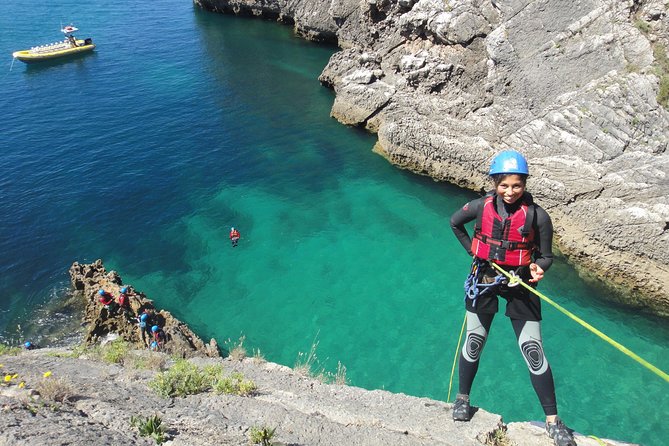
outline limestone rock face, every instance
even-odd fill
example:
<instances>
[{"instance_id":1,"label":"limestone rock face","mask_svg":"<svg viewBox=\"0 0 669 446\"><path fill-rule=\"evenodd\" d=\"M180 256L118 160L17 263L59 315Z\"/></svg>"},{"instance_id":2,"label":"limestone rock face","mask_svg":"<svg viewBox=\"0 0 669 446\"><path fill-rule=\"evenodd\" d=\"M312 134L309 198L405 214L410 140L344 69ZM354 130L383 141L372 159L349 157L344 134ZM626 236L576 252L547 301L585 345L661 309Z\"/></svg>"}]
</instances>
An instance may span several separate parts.
<instances>
[{"instance_id":1,"label":"limestone rock face","mask_svg":"<svg viewBox=\"0 0 669 446\"><path fill-rule=\"evenodd\" d=\"M280 365L248 358L242 361L218 358L194 358L189 361L203 368L209 366L222 367L226 377L236 372L257 385L257 394L245 397L211 392L167 399L159 397L148 385L160 371L71 357L71 351L60 349L41 349L22 353L16 356L3 356L3 373L16 374L26 387L20 388L15 384L0 385L0 406L4 409L0 418L0 446L68 445L81 446L156 445L156 441L150 437L141 437L137 428L131 426L131 417L159 416L167 431L168 445L193 446L249 445L251 428L276 428L273 445L353 446L478 446L493 443L491 439L504 437L506 429L501 417L478 408L470 423L452 421L452 404L380 390L367 390L346 385L327 384ZM511 423L507 432L508 444L546 446L553 444L542 428L528 423ZM62 401L54 402L36 392L46 370L52 372L51 380L58 380L61 389L68 389ZM603 441L612 446L632 446L608 439L598 440L577 434L579 446L598 446ZM132 352L170 363L171 359L161 352Z\"/></svg>"},{"instance_id":2,"label":"limestone rock face","mask_svg":"<svg viewBox=\"0 0 669 446\"><path fill-rule=\"evenodd\" d=\"M310 32L297 32L311 39L336 41L342 50L332 56L319 79L337 92L331 115L347 125L363 126L379 135L375 150L400 167L481 192L489 187L486 171L492 157L502 149L514 148L527 155L532 173L528 185L536 200L553 216L559 249L588 277L596 277L625 293L627 302L669 316L669 111L657 102L661 79L669 80L666 54L669 47L669 0L580 0L566 3L558 0L329 0L295 0L290 2L276 1L277 14ZM205 9L229 12L242 2L249 8L265 7L267 1L193 0Z\"/></svg>"},{"instance_id":3,"label":"limestone rock face","mask_svg":"<svg viewBox=\"0 0 669 446\"><path fill-rule=\"evenodd\" d=\"M101 260L89 264L80 264L76 262L71 266L69 272L74 289L86 302L83 324L86 328L84 343L90 345L105 342L110 339L122 338L138 349L146 349L151 339L151 324L161 326L167 338L161 351L171 355L186 358L202 356L219 357L220 355L215 338L206 344L183 323L164 310L158 311L150 300L142 293L135 290L131 285L127 285L130 304L128 311L122 310L115 302L110 309L106 308L98 301L98 290L103 289L116 298L123 284L121 277L114 271L107 272ZM151 316L145 339L142 338L136 317L146 311Z\"/></svg>"}]
</instances>

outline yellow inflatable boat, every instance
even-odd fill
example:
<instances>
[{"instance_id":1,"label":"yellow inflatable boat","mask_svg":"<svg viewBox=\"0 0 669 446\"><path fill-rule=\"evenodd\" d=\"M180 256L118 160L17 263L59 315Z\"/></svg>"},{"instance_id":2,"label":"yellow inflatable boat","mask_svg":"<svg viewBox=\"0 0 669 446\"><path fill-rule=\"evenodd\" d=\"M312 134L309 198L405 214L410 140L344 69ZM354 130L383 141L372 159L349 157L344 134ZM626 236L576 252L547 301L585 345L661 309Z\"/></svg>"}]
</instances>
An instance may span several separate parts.
<instances>
[{"instance_id":1,"label":"yellow inflatable boat","mask_svg":"<svg viewBox=\"0 0 669 446\"><path fill-rule=\"evenodd\" d=\"M71 34L79 29L71 25L64 27L61 31L66 34L66 39L62 41L40 46L33 47L27 50L22 50L13 52L13 57L25 63L31 63L51 60L92 51L96 47L90 38L82 39L77 39Z\"/></svg>"}]
</instances>

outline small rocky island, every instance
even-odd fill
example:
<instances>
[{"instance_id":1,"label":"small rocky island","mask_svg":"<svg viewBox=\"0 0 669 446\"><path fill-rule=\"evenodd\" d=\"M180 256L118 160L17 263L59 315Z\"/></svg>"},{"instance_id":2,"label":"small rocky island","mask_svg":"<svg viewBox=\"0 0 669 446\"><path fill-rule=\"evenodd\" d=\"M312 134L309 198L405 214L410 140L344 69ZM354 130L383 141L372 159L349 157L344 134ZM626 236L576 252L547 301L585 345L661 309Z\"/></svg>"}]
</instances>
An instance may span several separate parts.
<instances>
[{"instance_id":1,"label":"small rocky island","mask_svg":"<svg viewBox=\"0 0 669 446\"><path fill-rule=\"evenodd\" d=\"M501 417L478 408L471 422L453 422L449 403L377 390L370 391L340 383L328 383L302 370L295 370L235 351L221 357L215 340L205 344L187 326L153 304L144 294L123 282L115 271L107 272L100 260L90 264L74 263L69 270L75 294L85 301L83 343L69 348L40 348L32 350L0 348L0 403L0 446L68 445L73 446L164 445L205 446L264 444L284 445L437 446L515 445L552 446L540 423L503 423ZM153 351L143 342L132 316L143 314L147 309L168 335L163 348ZM129 314L105 307L97 297L101 288L117 297L124 286L130 297ZM628 444L609 440L598 440L579 434L577 440L580 446L622 446Z\"/></svg>"},{"instance_id":2,"label":"small rocky island","mask_svg":"<svg viewBox=\"0 0 669 446\"><path fill-rule=\"evenodd\" d=\"M611 297L665 316L669 315L669 61L669 0L582 0L570 2L550 0L193 0L195 4L209 11L256 16L293 25L296 34L310 40L334 43L339 46L319 78L337 94L330 114L344 124L363 127L379 136L375 150L399 167L477 191L488 189L486 169L494 155L503 149L518 149L529 158L531 174L528 185L535 198L553 217L559 250L588 278L599 280L611 290Z\"/></svg>"}]
</instances>

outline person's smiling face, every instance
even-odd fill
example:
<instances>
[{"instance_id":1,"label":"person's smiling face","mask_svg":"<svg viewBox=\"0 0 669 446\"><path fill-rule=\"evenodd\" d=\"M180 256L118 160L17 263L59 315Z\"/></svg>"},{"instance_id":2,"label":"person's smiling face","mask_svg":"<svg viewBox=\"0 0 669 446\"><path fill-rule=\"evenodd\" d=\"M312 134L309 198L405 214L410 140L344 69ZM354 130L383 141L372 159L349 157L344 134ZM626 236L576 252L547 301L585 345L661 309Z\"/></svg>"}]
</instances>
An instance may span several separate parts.
<instances>
[{"instance_id":1,"label":"person's smiling face","mask_svg":"<svg viewBox=\"0 0 669 446\"><path fill-rule=\"evenodd\" d=\"M525 178L516 174L508 174L498 184L496 187L496 193L508 204L512 204L522 197L526 186Z\"/></svg>"}]
</instances>

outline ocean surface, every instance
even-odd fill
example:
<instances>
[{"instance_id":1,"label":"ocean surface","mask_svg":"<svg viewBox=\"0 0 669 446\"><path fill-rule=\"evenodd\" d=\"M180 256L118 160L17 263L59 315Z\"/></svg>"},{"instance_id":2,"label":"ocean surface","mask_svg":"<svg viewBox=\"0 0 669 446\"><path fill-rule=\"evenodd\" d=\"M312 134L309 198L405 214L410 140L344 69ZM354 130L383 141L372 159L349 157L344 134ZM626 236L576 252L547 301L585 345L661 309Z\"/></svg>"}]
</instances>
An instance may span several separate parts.
<instances>
[{"instance_id":1,"label":"ocean surface","mask_svg":"<svg viewBox=\"0 0 669 446\"><path fill-rule=\"evenodd\" d=\"M0 341L17 344L28 338L47 346L76 339L79 313L70 301L68 269L71 263L103 259L108 270L117 270L125 280L186 322L203 338L215 337L224 348L243 338L249 353L258 349L267 360L292 366L316 345L316 368L332 373L343 363L352 385L447 400L452 363L463 318L462 284L470 262L449 229L448 216L476 194L399 170L371 151L375 136L342 125L328 116L334 95L316 79L336 48L316 45L293 37L290 26L199 11L189 0L140 1L6 0L0 3L0 53L5 56L0 75L1 144L0 179ZM658 446L668 438L669 384L548 305L543 307L545 348L555 374L560 414L567 424L581 433ZM542 292L661 369L669 371L668 322L610 302L604 288L586 282L560 257L539 287ZM473 403L503 416L506 422L544 418L507 318L497 316L472 393ZM12 60L10 52L61 39L60 25L71 23L80 28L79 37L91 37L98 46L94 53L62 63L31 67ZM243 234L238 248L231 247L227 236L232 225Z\"/></svg>"}]
</instances>

